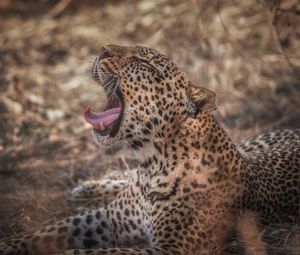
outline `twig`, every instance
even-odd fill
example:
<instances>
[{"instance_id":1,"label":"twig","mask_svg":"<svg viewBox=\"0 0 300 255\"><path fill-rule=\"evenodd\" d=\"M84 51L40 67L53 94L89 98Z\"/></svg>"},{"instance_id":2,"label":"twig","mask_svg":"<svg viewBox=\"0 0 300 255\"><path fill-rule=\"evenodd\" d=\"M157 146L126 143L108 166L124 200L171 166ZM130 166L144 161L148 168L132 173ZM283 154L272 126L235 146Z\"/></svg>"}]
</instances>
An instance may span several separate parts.
<instances>
[{"instance_id":1,"label":"twig","mask_svg":"<svg viewBox=\"0 0 300 255\"><path fill-rule=\"evenodd\" d=\"M273 36L275 40L277 47L279 53L282 54L285 60L295 73L297 72L296 66L292 63L282 44L280 39L280 35L277 24L278 18L281 12L282 11L278 8L278 4L274 4L271 9L272 16L271 23L271 28L273 32Z\"/></svg>"},{"instance_id":2,"label":"twig","mask_svg":"<svg viewBox=\"0 0 300 255\"><path fill-rule=\"evenodd\" d=\"M228 36L227 38L231 45L237 53L241 56L243 56L243 51L239 45L239 44L233 42L232 37L231 31L230 33L228 26L225 23L221 13L221 0L217 0L216 3L216 7L217 13L221 26L222 27L224 31Z\"/></svg>"},{"instance_id":3,"label":"twig","mask_svg":"<svg viewBox=\"0 0 300 255\"><path fill-rule=\"evenodd\" d=\"M130 168L126 161L125 157L123 156L121 156L121 159L125 166L127 171L130 171Z\"/></svg>"},{"instance_id":4,"label":"twig","mask_svg":"<svg viewBox=\"0 0 300 255\"><path fill-rule=\"evenodd\" d=\"M61 14L69 5L72 1L73 0L62 0L60 1L49 11L48 15L52 18L54 18Z\"/></svg>"}]
</instances>

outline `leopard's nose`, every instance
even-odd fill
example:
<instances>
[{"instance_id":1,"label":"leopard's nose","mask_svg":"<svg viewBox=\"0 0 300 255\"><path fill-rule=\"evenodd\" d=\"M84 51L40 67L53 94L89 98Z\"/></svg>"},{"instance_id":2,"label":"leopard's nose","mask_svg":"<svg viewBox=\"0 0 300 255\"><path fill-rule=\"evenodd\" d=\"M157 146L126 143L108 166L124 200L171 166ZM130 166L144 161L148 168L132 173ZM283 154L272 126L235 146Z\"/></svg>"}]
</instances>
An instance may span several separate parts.
<instances>
[{"instance_id":1,"label":"leopard's nose","mask_svg":"<svg viewBox=\"0 0 300 255\"><path fill-rule=\"evenodd\" d=\"M100 50L100 59L103 59L108 58L113 56L111 51L110 49L106 47L102 47Z\"/></svg>"}]
</instances>

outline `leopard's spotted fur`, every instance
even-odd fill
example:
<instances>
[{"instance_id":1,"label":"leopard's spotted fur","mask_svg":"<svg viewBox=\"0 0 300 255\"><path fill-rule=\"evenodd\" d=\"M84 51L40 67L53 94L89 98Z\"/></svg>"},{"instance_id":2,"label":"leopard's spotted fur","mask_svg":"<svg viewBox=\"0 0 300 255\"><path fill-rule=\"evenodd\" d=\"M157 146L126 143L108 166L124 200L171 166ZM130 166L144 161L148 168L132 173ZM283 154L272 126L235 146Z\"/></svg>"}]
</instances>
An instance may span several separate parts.
<instances>
[{"instance_id":1,"label":"leopard's spotted fur","mask_svg":"<svg viewBox=\"0 0 300 255\"><path fill-rule=\"evenodd\" d=\"M253 141L248 140L238 149L210 112L215 109L214 93L204 88L193 85L179 68L165 56L151 49L143 47L124 47L111 45L102 49L100 55L95 62L94 75L101 85L110 76L117 81L124 100L124 111L120 128L111 135L104 136L94 130L94 137L97 143L103 146L107 146L124 139L136 150L146 157L143 162L124 187L107 206L69 217L43 229L19 239L13 239L0 245L0 254L116 254L121 255L136 254L219 254L228 232L240 215L247 211L253 211L261 218L267 221L289 220L289 218L299 216L300 131L278 131L260 136Z\"/></svg>"}]
</instances>

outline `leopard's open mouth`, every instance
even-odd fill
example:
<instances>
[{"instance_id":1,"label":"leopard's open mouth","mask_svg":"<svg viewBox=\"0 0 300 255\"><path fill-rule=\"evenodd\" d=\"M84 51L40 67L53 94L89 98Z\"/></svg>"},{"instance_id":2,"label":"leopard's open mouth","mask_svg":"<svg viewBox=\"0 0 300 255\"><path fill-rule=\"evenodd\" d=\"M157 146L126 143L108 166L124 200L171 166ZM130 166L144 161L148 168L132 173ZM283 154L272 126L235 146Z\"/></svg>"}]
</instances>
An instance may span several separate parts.
<instances>
[{"instance_id":1,"label":"leopard's open mouth","mask_svg":"<svg viewBox=\"0 0 300 255\"><path fill-rule=\"evenodd\" d=\"M120 80L116 79L113 85L113 89L106 89L108 100L107 106L103 112L93 112L89 106L85 111L84 116L85 120L93 127L96 133L102 136L107 136L114 137L118 133L121 123L124 110L124 103L123 96L119 87L119 81Z\"/></svg>"}]
</instances>

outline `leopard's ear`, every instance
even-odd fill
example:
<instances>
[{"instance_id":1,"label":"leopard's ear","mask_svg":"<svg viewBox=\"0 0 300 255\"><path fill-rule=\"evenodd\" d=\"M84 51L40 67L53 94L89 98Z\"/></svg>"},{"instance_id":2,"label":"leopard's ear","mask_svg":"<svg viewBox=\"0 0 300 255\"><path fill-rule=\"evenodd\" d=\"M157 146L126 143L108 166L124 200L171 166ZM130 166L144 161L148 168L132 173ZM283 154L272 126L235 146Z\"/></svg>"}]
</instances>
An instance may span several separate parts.
<instances>
[{"instance_id":1,"label":"leopard's ear","mask_svg":"<svg viewBox=\"0 0 300 255\"><path fill-rule=\"evenodd\" d=\"M215 101L216 94L208 89L201 87L196 86L192 84L188 84L190 85L186 88L187 99L186 106L187 113L190 117L197 118L201 117L217 109Z\"/></svg>"}]
</instances>

